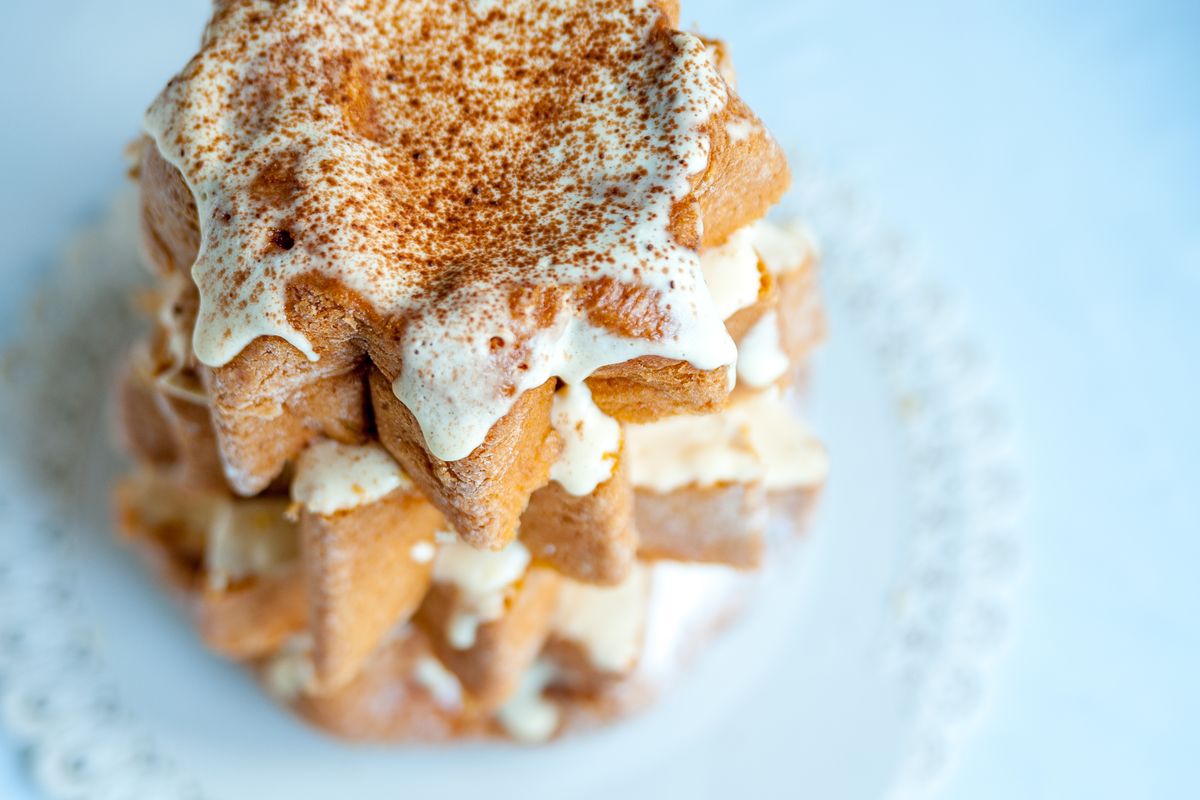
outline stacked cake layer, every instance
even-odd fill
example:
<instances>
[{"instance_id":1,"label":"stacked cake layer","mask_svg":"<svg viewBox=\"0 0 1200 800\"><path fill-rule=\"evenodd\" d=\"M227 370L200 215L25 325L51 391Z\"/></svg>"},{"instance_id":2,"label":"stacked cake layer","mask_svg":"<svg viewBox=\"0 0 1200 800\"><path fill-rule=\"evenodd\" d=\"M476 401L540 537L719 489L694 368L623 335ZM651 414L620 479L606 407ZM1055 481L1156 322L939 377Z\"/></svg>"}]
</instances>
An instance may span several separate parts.
<instances>
[{"instance_id":1,"label":"stacked cake layer","mask_svg":"<svg viewBox=\"0 0 1200 800\"><path fill-rule=\"evenodd\" d=\"M803 229L761 219L787 186L787 167L774 140L735 94L724 48L675 30L678 10L656 2L316 2L219 2L199 53L150 108L139 166L146 250L157 276L152 333L132 354L120 392L125 440L140 466L116 492L120 528L186 603L209 646L252 667L272 693L323 728L351 737L434 740L489 732L540 741L577 719L607 718L645 699L633 688L657 637L667 637L702 582L663 577L686 569L698 576L761 565L770 509L800 521L826 476L826 455L783 396L822 334L813 247Z\"/></svg>"}]
</instances>

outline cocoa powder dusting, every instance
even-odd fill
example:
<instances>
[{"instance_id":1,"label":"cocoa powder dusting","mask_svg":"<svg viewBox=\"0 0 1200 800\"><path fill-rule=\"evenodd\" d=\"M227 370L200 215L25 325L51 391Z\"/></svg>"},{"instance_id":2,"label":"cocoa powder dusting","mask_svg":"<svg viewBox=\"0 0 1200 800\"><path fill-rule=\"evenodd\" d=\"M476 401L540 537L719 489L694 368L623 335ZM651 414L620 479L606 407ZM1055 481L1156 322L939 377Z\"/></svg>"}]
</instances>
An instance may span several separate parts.
<instances>
[{"instance_id":1,"label":"cocoa powder dusting","mask_svg":"<svg viewBox=\"0 0 1200 800\"><path fill-rule=\"evenodd\" d=\"M495 380L502 393L535 363L511 358L542 331L568 318L582 319L614 335L658 342L694 325L707 326L707 294L695 260L695 211L684 199L707 157L706 119L727 100L727 89L697 39L673 32L657 2L626 0L223 0L208 26L201 51L166 88L147 114L147 128L165 158L180 169L200 208L205 246L193 272L205 304L198 323L197 356L207 364L225 363L255 337L274 332L314 358L323 344L306 340L305 320L287 308L287 283L319 273L372 308L371 318L412 362L451 345L476 348L486 363L515 373Z\"/></svg>"}]
</instances>

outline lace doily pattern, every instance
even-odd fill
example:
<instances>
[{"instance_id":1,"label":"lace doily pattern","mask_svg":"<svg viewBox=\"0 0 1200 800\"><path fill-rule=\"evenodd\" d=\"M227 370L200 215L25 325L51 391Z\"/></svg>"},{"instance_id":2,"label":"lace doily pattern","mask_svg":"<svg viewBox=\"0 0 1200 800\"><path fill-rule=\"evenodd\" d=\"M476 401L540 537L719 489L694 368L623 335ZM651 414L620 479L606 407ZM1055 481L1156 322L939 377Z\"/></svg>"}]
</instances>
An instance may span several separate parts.
<instances>
[{"instance_id":1,"label":"lace doily pattern","mask_svg":"<svg viewBox=\"0 0 1200 800\"><path fill-rule=\"evenodd\" d=\"M903 685L910 725L905 753L890 793L894 799L926 796L946 780L962 740L986 706L993 670L1012 630L1012 597L1021 570L1017 531L1021 505L1010 422L996 396L995 381L980 350L965 331L961 310L925 276L919 255L905 239L894 234L849 189L827 179L822 169L800 167L789 210L810 224L822 244L824 288L828 303L838 306L873 348L872 356L888 390L903 441L911 515L904 558L891 590L895 620L883 645L885 667Z\"/></svg>"},{"instance_id":2,"label":"lace doily pattern","mask_svg":"<svg viewBox=\"0 0 1200 800\"><path fill-rule=\"evenodd\" d=\"M124 192L102 222L78 236L32 306L23 339L4 348L0 363L0 425L7 450L0 462L0 672L0 717L15 737L28 744L28 762L38 785L52 798L74 798L191 800L201 796L197 783L181 773L120 697L80 595L76 533L83 528L91 532L109 515L104 476L89 475L99 461L112 465L112 454L95 452L109 445L107 399L114 370L137 327L130 299L143 276L137 251L136 206L132 192Z\"/></svg>"},{"instance_id":3,"label":"lace doily pattern","mask_svg":"<svg viewBox=\"0 0 1200 800\"><path fill-rule=\"evenodd\" d=\"M204 795L198 782L175 762L122 698L81 597L75 534L89 518L108 514L103 477L97 481L95 452L108 441L104 398L116 365L138 327L129 299L142 277L137 261L134 198L123 195L108 218L75 241L33 308L24 337L0 355L0 435L10 444L0 461L0 720L26 745L36 782L53 798L190 800ZM1006 417L995 401L985 363L967 337L951 304L924 279L913 254L844 189L803 167L787 211L806 218L823 245L826 299L869 340L904 440L911 522L904 538L905 554L892 589L894 623L881 647L889 677L901 683L910 721L906 753L892 792L896 798L925 795L945 776L963 735L983 707L997 654L1011 626L1010 597L1019 562L1015 531L1018 494Z\"/></svg>"}]
</instances>

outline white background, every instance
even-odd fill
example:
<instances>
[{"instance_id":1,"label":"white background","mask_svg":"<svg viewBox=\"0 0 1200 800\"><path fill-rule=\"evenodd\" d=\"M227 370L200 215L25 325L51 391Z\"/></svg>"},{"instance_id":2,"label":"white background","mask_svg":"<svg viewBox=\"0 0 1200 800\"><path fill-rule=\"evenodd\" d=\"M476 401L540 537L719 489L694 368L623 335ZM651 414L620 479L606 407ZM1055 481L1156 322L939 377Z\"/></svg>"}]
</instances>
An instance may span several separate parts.
<instances>
[{"instance_id":1,"label":"white background","mask_svg":"<svg viewBox=\"0 0 1200 800\"><path fill-rule=\"evenodd\" d=\"M852 0L684 0L684 19L731 41L744 95L783 139L848 179L926 254L931 273L958 296L994 363L1018 426L1026 494L1026 576L1018 635L1001 672L999 694L945 794L961 798L1200 797L1200 575L1200 43L1200 2L1021 0L941 3ZM141 109L194 47L207 4L199 0L131 4L64 0L54 4L6 3L0 33L0 271L0 333L10 331L37 274L26 265L51 263L54 242L97 211L122 177L121 145L135 133ZM13 746L0 735L0 798L33 797Z\"/></svg>"}]
</instances>

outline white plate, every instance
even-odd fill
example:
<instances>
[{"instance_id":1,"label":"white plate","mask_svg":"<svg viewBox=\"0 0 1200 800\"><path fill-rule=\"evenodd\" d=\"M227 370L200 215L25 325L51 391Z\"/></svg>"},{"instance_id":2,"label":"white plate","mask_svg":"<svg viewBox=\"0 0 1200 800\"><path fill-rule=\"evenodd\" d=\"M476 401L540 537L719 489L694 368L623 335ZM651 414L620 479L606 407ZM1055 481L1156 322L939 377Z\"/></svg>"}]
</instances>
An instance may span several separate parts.
<instances>
[{"instance_id":1,"label":"white plate","mask_svg":"<svg viewBox=\"0 0 1200 800\"><path fill-rule=\"evenodd\" d=\"M105 409L109 374L137 325L126 312L128 287L138 279L128 192L105 223L82 235L53 274L24 336L5 357L0 412L0 538L0 682L4 722L32 748L35 777L52 797L179 798L490 796L556 797L801 796L852 798L924 793L944 775L965 724L982 705L991 663L1010 621L1007 600L1016 560L1010 525L1012 488L1001 415L990 401L984 372L945 304L906 262L902 248L857 210L849 194L801 168L792 208L810 220L823 246L832 335L812 370L812 420L831 448L834 470L819 515L799 560L786 564L749 615L702 657L695 670L649 713L602 733L536 750L484 744L446 749L351 747L320 737L271 705L244 674L203 651L187 625L108 532L107 488L122 464L110 446Z\"/></svg>"},{"instance_id":2,"label":"white plate","mask_svg":"<svg viewBox=\"0 0 1200 800\"><path fill-rule=\"evenodd\" d=\"M25 330L0 317L0 334L11 335L0 356L0 721L30 749L35 779L50 797L145 798L492 797L774 797L859 798L925 794L947 772L968 723L983 705L993 660L1010 624L1009 592L1017 561L1011 528L1013 486L1002 416L991 400L985 372L950 311L907 261L904 250L843 191L800 168L793 207L809 218L824 246L832 335L813 371L812 421L830 445L835 471L799 560L782 566L749 616L708 651L691 674L650 713L604 733L535 751L493 745L437 750L353 748L323 739L271 705L241 672L204 652L185 622L109 534L107 489L121 463L110 448L104 411L111 368L135 328L127 312L134 239L119 215L78 239L60 266L49 268L28 256L54 250L67 213L45 220L24 211L105 203L117 172L114 155L157 84L195 42L206 2L128 3L18 4L10 30L55 33L16 43L14 63L37 62L12 83L17 105L40 124L0 129L0 147L12 157L0 187L5 235L4 287L47 287ZM809 120L782 83L769 84L768 48L742 47L735 56L782 135ZM731 38L798 23L786 15L725 14Z\"/></svg>"}]
</instances>

